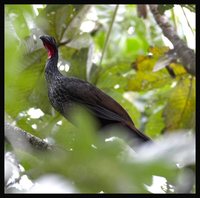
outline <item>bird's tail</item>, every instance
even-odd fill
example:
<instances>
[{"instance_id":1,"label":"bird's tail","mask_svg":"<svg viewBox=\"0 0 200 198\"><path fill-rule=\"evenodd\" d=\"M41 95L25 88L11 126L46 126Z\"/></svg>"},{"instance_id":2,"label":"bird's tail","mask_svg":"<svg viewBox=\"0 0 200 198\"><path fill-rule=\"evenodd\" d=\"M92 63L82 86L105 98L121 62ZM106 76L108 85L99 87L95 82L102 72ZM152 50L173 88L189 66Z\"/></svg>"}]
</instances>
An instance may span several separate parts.
<instances>
[{"instance_id":1,"label":"bird's tail","mask_svg":"<svg viewBox=\"0 0 200 198\"><path fill-rule=\"evenodd\" d=\"M134 125L127 123L126 122L126 126L129 130L129 134L135 138L139 139L139 141L144 142L149 142L147 141L152 142L152 139L150 138L142 132L135 127Z\"/></svg>"}]
</instances>

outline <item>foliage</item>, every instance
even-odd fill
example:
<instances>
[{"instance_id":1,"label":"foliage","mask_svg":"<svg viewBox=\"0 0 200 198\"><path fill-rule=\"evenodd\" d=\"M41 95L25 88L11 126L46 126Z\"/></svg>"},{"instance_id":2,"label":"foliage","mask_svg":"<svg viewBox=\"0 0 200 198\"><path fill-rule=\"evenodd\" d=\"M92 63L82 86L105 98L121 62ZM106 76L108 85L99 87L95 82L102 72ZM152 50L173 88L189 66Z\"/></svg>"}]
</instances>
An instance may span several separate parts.
<instances>
[{"instance_id":1,"label":"foliage","mask_svg":"<svg viewBox=\"0 0 200 198\"><path fill-rule=\"evenodd\" d=\"M163 4L158 6L160 7L158 8L161 14L162 14L167 10L171 9L175 6L172 4ZM186 8L190 10L191 12L195 12L196 6L197 5L191 4L181 4L181 6Z\"/></svg>"},{"instance_id":2,"label":"foliage","mask_svg":"<svg viewBox=\"0 0 200 198\"><path fill-rule=\"evenodd\" d=\"M124 136L113 141L105 142L105 138L96 134L96 121L84 112L78 109L75 117L79 127L74 126L54 111L49 102L47 94L47 89L44 77L44 66L47 56L39 39L40 34L48 34L55 37L59 46L59 67L63 75L75 76L91 82L118 101L128 112L137 127L141 129L152 138L161 137L163 133L172 133L176 130L183 131L195 130L195 90L196 81L194 76L189 75L182 65L174 61L154 73L155 64L170 50L164 44L158 27L151 16L146 19L138 18L136 5L120 5L114 18L107 45L104 50L104 46L115 9L115 5L61 5L51 4L38 9L38 14L35 13L32 5L5 5L5 107L6 115L20 128L36 136L49 141L61 149L50 153L41 153L14 151L21 165L25 168L25 172L33 181L43 175L55 173L64 177L76 186L78 192L91 192L96 193L101 191L111 193L121 192L138 193L147 193L151 192L144 184L151 185L153 175L165 177L168 183L176 190L178 179L186 167L178 168L173 165L174 161L169 161L159 158L140 163L132 156L128 156L127 144ZM31 108L42 110L43 114L35 118L28 112ZM81 25L89 21L96 25L90 30L80 29ZM164 5L159 7L163 12L168 9L173 9L174 5ZM101 65L99 65L103 49L105 53ZM193 5L183 4L185 8L192 9ZM91 13L96 13L96 18L91 18ZM65 45L63 43L69 39L72 41ZM112 128L115 137L118 131ZM69 67L69 71L62 70L67 66ZM167 188L165 192L174 192Z\"/></svg>"},{"instance_id":3,"label":"foliage","mask_svg":"<svg viewBox=\"0 0 200 198\"><path fill-rule=\"evenodd\" d=\"M164 5L159 5L158 9L161 14L162 14L167 10L171 9L175 6L172 4L162 4Z\"/></svg>"},{"instance_id":4,"label":"foliage","mask_svg":"<svg viewBox=\"0 0 200 198\"><path fill-rule=\"evenodd\" d=\"M181 6L186 8L190 10L191 12L195 12L196 10L196 5L194 4L181 4Z\"/></svg>"}]
</instances>

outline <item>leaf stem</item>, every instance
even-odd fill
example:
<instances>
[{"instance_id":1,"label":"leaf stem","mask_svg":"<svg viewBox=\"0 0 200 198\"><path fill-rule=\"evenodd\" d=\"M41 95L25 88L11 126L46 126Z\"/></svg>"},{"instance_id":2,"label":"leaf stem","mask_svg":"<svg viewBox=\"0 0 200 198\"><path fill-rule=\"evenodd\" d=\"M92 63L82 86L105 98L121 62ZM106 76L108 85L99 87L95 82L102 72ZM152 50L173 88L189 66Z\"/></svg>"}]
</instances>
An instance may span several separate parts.
<instances>
[{"instance_id":1,"label":"leaf stem","mask_svg":"<svg viewBox=\"0 0 200 198\"><path fill-rule=\"evenodd\" d=\"M110 36L111 32L114 22L114 20L115 20L119 5L116 5L113 15L109 29L107 34L103 49L102 54L100 61L99 66L101 66L103 59L107 46Z\"/></svg>"}]
</instances>

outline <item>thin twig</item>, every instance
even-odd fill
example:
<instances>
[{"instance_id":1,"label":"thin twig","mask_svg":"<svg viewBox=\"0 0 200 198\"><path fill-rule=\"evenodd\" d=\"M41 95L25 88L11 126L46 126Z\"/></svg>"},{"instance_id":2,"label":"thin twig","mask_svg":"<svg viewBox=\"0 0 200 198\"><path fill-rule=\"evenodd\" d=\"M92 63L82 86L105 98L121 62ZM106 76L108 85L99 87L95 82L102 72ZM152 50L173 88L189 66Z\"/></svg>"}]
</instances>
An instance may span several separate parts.
<instances>
[{"instance_id":1,"label":"thin twig","mask_svg":"<svg viewBox=\"0 0 200 198\"><path fill-rule=\"evenodd\" d=\"M193 35L194 35L194 33L190 24L187 17L185 12L182 6L181 7L182 11L184 15L188 25Z\"/></svg>"},{"instance_id":2,"label":"thin twig","mask_svg":"<svg viewBox=\"0 0 200 198\"><path fill-rule=\"evenodd\" d=\"M114 22L117 12L119 5L116 5L113 15L110 26L108 32L108 34L107 34L103 49L102 54L100 61L99 66L101 66L104 55L106 50L107 46L110 36L111 32Z\"/></svg>"},{"instance_id":3,"label":"thin twig","mask_svg":"<svg viewBox=\"0 0 200 198\"><path fill-rule=\"evenodd\" d=\"M65 41L58 44L57 47L59 47L63 45L65 45L71 42L72 40L73 39L69 39Z\"/></svg>"}]
</instances>

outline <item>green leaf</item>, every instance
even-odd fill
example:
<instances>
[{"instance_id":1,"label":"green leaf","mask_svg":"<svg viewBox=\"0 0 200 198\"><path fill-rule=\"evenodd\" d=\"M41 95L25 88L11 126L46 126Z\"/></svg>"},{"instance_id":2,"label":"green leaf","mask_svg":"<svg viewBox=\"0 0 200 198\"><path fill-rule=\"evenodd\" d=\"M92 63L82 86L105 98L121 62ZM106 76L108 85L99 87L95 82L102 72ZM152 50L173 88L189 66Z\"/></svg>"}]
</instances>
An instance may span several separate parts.
<instances>
[{"instance_id":1,"label":"green leaf","mask_svg":"<svg viewBox=\"0 0 200 198\"><path fill-rule=\"evenodd\" d=\"M87 79L86 72L88 56L89 49L87 48L83 48L79 50L76 50L73 54L68 60L70 64L70 68L68 72L67 71L67 75L72 76L78 77L79 78L85 80Z\"/></svg>"},{"instance_id":2,"label":"green leaf","mask_svg":"<svg viewBox=\"0 0 200 198\"><path fill-rule=\"evenodd\" d=\"M116 89L117 91L122 92L127 83L127 80L126 73L129 72L130 68L131 67L127 64L123 64L124 63L120 64L116 64L109 66L105 67L105 68L100 70L99 74L98 72L98 77L97 86L102 89ZM116 86L117 84L117 88Z\"/></svg>"},{"instance_id":3,"label":"green leaf","mask_svg":"<svg viewBox=\"0 0 200 198\"><path fill-rule=\"evenodd\" d=\"M79 11L81 7L77 7L72 5L47 5L46 8L42 9L36 19L36 23L39 28L44 32L48 33L50 35L55 37L58 42L60 42L64 35L64 34L68 28L68 27L72 21Z\"/></svg>"},{"instance_id":4,"label":"green leaf","mask_svg":"<svg viewBox=\"0 0 200 198\"><path fill-rule=\"evenodd\" d=\"M153 72L143 71L139 71L129 79L128 86L128 90L137 91L144 91L151 90L157 88L162 87L165 85L170 84L174 81L173 80L166 71Z\"/></svg>"},{"instance_id":5,"label":"green leaf","mask_svg":"<svg viewBox=\"0 0 200 198\"><path fill-rule=\"evenodd\" d=\"M9 80L9 76L13 76L13 72L10 69L9 74L7 74L6 80L6 111L15 118L17 116L19 112L26 110L31 107L36 107L42 109L44 112L49 113L51 112L51 108L47 94L47 89L43 74L40 70L41 66L40 64L35 64L31 66L34 66L23 70L23 71L18 74L14 81ZM15 98L15 100L12 99Z\"/></svg>"},{"instance_id":6,"label":"green leaf","mask_svg":"<svg viewBox=\"0 0 200 198\"><path fill-rule=\"evenodd\" d=\"M131 53L132 51L132 53L139 50L140 48L141 50L142 45L142 41L136 37L132 37L134 38L128 38L126 41L126 52L127 52Z\"/></svg>"},{"instance_id":7,"label":"green leaf","mask_svg":"<svg viewBox=\"0 0 200 198\"><path fill-rule=\"evenodd\" d=\"M174 6L174 4L163 4L158 6L158 11L159 9L160 14L162 14L167 10L172 9Z\"/></svg>"},{"instance_id":8,"label":"green leaf","mask_svg":"<svg viewBox=\"0 0 200 198\"><path fill-rule=\"evenodd\" d=\"M6 17L8 17L10 21L13 25L15 32L20 38L24 38L30 34L29 22L28 19L30 19L34 17L34 13L32 5L6 5L5 7L6 13Z\"/></svg>"},{"instance_id":9,"label":"green leaf","mask_svg":"<svg viewBox=\"0 0 200 198\"><path fill-rule=\"evenodd\" d=\"M70 113L70 118L73 122L77 128L75 131L76 135L75 141L73 143L74 149L75 149L79 152L90 152L92 143L93 144L95 144L97 132L97 128L98 124L94 117L89 114L85 109L78 105L74 107Z\"/></svg>"},{"instance_id":10,"label":"green leaf","mask_svg":"<svg viewBox=\"0 0 200 198\"><path fill-rule=\"evenodd\" d=\"M92 59L91 42L92 42L90 37L91 36L86 33L76 37L68 46L62 46L60 49L61 56L60 58L60 62L61 60L63 64L66 64L67 63L70 67L68 72L67 73L68 76L73 76L86 80L87 78L87 68L90 68L91 60ZM67 74L62 73L65 75Z\"/></svg>"},{"instance_id":11,"label":"green leaf","mask_svg":"<svg viewBox=\"0 0 200 198\"><path fill-rule=\"evenodd\" d=\"M6 109L7 113L13 117L17 117L19 112L26 110L31 106L35 106L35 100L32 104L30 97L34 88L36 84L40 78L41 70L43 71L43 67L41 67L41 57L44 61L44 51L37 49L31 52L28 51L29 45L25 46L23 44L27 42L23 38L31 32L26 32L26 28L28 28L28 26L22 30L20 28L20 34L16 35L18 30L14 28L15 23L22 22L20 17L28 16L33 15L32 6L7 6L8 17L6 17L6 61L5 67L6 69L6 75L5 86L6 90L5 94L6 100ZM14 12L19 17L15 20L12 19L10 12ZM43 103L38 103L37 102L38 106ZM25 51L29 52L25 55ZM20 42L18 36L20 36ZM46 100L44 104L47 104Z\"/></svg>"},{"instance_id":12,"label":"green leaf","mask_svg":"<svg viewBox=\"0 0 200 198\"><path fill-rule=\"evenodd\" d=\"M163 109L157 112L152 114L149 118L147 123L145 127L145 134L146 134L151 137L154 138L159 136L164 128L165 128L164 118L162 117L163 111Z\"/></svg>"},{"instance_id":13,"label":"green leaf","mask_svg":"<svg viewBox=\"0 0 200 198\"><path fill-rule=\"evenodd\" d=\"M67 46L70 47L77 49L85 48L89 48L89 47L93 41L92 42L91 36L87 33L82 33L82 34L75 37L73 39Z\"/></svg>"},{"instance_id":14,"label":"green leaf","mask_svg":"<svg viewBox=\"0 0 200 198\"><path fill-rule=\"evenodd\" d=\"M106 32L104 31L99 31L94 38L94 42L96 45L96 49L102 50L104 45L104 43L106 36Z\"/></svg>"},{"instance_id":15,"label":"green leaf","mask_svg":"<svg viewBox=\"0 0 200 198\"><path fill-rule=\"evenodd\" d=\"M54 129L53 133L49 134L55 141L56 145L60 145L58 146L61 147L69 151L69 150L74 148L74 142L76 137L76 133L75 131L77 130L74 125L72 125L69 121L64 118L63 119L60 115L60 122L62 122L62 125L58 124L58 122L53 125L49 127L49 130L51 130L51 127L54 127Z\"/></svg>"},{"instance_id":16,"label":"green leaf","mask_svg":"<svg viewBox=\"0 0 200 198\"><path fill-rule=\"evenodd\" d=\"M136 70L136 72L130 79L129 77L128 86L128 90L137 91L144 91L153 89L161 87L168 84L172 83L172 79L168 73L167 70L162 70L155 72L153 72L154 65L155 65L159 57L161 57L168 49L169 48L164 46L164 47L157 48L159 47L150 47L149 50L150 55L148 56L141 55L137 57L137 60L132 64L134 69Z\"/></svg>"},{"instance_id":17,"label":"green leaf","mask_svg":"<svg viewBox=\"0 0 200 198\"><path fill-rule=\"evenodd\" d=\"M196 4L181 4L181 6L186 8L190 10L192 12L196 12Z\"/></svg>"},{"instance_id":18,"label":"green leaf","mask_svg":"<svg viewBox=\"0 0 200 198\"><path fill-rule=\"evenodd\" d=\"M70 23L67 26L67 28L65 32L64 30L63 37L63 38L67 38L69 39L76 38L77 34L78 36L80 32L80 28L81 24L83 21L90 8L90 5L86 5L82 6L79 5L78 7L74 7L74 12L72 17L70 16L69 16L71 20L70 19Z\"/></svg>"},{"instance_id":19,"label":"green leaf","mask_svg":"<svg viewBox=\"0 0 200 198\"><path fill-rule=\"evenodd\" d=\"M177 84L171 92L169 96L169 98L164 110L164 115L166 126L167 131L183 128L181 129L189 129L194 127L195 123L195 104L196 106L195 97L195 91L196 81L194 77L192 79L189 75L188 77L182 78L179 80Z\"/></svg>"},{"instance_id":20,"label":"green leaf","mask_svg":"<svg viewBox=\"0 0 200 198\"><path fill-rule=\"evenodd\" d=\"M59 40L63 38L62 37L64 33L67 28L67 27L74 16L75 14L75 10L71 4L67 6L61 6L59 10L56 11L55 19L55 23L56 35L58 36ZM73 8L74 10L73 12Z\"/></svg>"}]
</instances>

